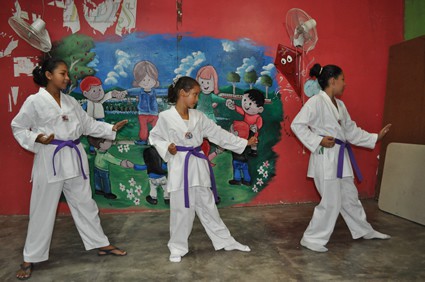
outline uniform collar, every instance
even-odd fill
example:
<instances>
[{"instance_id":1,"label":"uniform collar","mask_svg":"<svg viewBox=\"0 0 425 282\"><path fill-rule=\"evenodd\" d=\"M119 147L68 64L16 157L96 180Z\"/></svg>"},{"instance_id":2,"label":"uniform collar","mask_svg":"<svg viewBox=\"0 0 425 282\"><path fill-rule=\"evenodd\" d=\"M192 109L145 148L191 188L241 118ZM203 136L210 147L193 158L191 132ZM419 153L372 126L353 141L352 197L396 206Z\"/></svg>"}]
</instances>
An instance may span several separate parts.
<instances>
[{"instance_id":1,"label":"uniform collar","mask_svg":"<svg viewBox=\"0 0 425 282\"><path fill-rule=\"evenodd\" d=\"M331 99L327 94L327 93L322 90L319 93L319 94L323 99L326 103L326 104L330 110L333 114L333 115L337 121L341 120L340 115L340 113L338 109L333 103Z\"/></svg>"}]
</instances>

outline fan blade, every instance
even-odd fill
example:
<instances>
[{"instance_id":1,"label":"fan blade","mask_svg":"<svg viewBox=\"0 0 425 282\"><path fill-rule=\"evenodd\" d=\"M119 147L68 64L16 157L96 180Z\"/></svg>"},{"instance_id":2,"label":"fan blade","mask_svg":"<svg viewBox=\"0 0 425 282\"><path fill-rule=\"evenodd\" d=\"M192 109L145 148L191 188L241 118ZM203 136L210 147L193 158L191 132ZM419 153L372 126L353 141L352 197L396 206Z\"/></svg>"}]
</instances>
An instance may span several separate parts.
<instances>
[{"instance_id":1,"label":"fan blade","mask_svg":"<svg viewBox=\"0 0 425 282\"><path fill-rule=\"evenodd\" d=\"M8 21L9 24L19 37L24 40L33 47L44 52L50 51L52 46L48 32L44 28L44 22L40 19L38 22L37 19L34 23L34 26L30 25L22 19L17 17L11 17Z\"/></svg>"}]
</instances>

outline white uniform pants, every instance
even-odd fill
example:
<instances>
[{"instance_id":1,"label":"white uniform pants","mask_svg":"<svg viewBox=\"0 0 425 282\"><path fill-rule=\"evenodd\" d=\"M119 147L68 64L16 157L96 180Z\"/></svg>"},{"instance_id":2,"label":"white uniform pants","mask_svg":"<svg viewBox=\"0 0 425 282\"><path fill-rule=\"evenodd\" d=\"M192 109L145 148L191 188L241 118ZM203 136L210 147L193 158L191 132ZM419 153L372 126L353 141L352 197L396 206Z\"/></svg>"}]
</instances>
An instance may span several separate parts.
<instances>
[{"instance_id":1,"label":"white uniform pants","mask_svg":"<svg viewBox=\"0 0 425 282\"><path fill-rule=\"evenodd\" d=\"M327 244L334 229L337 218L340 212L345 221L354 239L362 237L373 230L371 226L366 219L366 215L361 203L358 198L358 192L352 177L347 177L340 179L327 180L319 179L314 179L316 187L321 196L321 202L315 207L313 215L309 225L304 234L303 238L306 242L318 244L323 246Z\"/></svg>"},{"instance_id":2,"label":"white uniform pants","mask_svg":"<svg viewBox=\"0 0 425 282\"><path fill-rule=\"evenodd\" d=\"M28 230L23 254L25 262L39 262L48 260L50 246L57 208L62 190L65 196L78 231L83 241L86 250L107 246L109 245L108 239L103 232L98 214L98 208L92 197L89 179L85 180L81 176L63 181L52 183L47 183L46 177L40 172L34 176L30 206L30 210Z\"/></svg>"},{"instance_id":3,"label":"white uniform pants","mask_svg":"<svg viewBox=\"0 0 425 282\"><path fill-rule=\"evenodd\" d=\"M161 186L163 190L163 198L165 199L169 199L169 194L166 188L167 183L167 179L166 176L164 176L162 177L157 179L155 178L149 178L150 188L150 195L153 199L157 199L157 192L158 186Z\"/></svg>"},{"instance_id":4,"label":"white uniform pants","mask_svg":"<svg viewBox=\"0 0 425 282\"><path fill-rule=\"evenodd\" d=\"M198 186L189 188L189 195L190 207L185 209L184 200L184 189L176 191L170 193L170 239L168 243L168 248L172 254L183 256L188 252L188 238L191 232L196 213L213 244L215 250L219 250L236 242L234 238L231 236L230 232L221 219L215 203L213 194L210 188Z\"/></svg>"}]
</instances>

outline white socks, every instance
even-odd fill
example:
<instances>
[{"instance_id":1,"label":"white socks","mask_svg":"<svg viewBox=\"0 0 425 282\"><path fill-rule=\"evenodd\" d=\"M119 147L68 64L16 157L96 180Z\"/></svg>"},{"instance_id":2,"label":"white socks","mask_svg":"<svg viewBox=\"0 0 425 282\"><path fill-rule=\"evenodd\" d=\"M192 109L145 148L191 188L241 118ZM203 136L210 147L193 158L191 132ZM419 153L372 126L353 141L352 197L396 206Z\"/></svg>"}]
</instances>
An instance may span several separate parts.
<instances>
[{"instance_id":1,"label":"white socks","mask_svg":"<svg viewBox=\"0 0 425 282\"><path fill-rule=\"evenodd\" d=\"M170 262L181 262L181 256L176 254L171 254L169 258Z\"/></svg>"},{"instance_id":2,"label":"white socks","mask_svg":"<svg viewBox=\"0 0 425 282\"><path fill-rule=\"evenodd\" d=\"M313 251L318 252L327 252L328 250L326 247L319 244L311 243L304 240L304 238L303 238L300 243L302 246ZM363 238L368 240L371 239L390 239L391 237L390 235L384 234L374 230L363 236Z\"/></svg>"},{"instance_id":3,"label":"white socks","mask_svg":"<svg viewBox=\"0 0 425 282\"><path fill-rule=\"evenodd\" d=\"M243 245L236 241L234 241L236 242L224 248L226 251L230 251L237 250L245 252L250 252L250 248L246 245Z\"/></svg>"},{"instance_id":4,"label":"white socks","mask_svg":"<svg viewBox=\"0 0 425 282\"><path fill-rule=\"evenodd\" d=\"M234 242L234 243L223 248L227 251L231 251L236 250L246 252L250 252L251 250L248 246L240 244L239 242ZM181 262L181 260L182 256L177 254L170 254L169 260L171 261L169 262Z\"/></svg>"},{"instance_id":5,"label":"white socks","mask_svg":"<svg viewBox=\"0 0 425 282\"><path fill-rule=\"evenodd\" d=\"M313 243L306 242L303 238L300 243L302 246L313 251L318 252L327 252L328 250L327 248L321 245Z\"/></svg>"},{"instance_id":6,"label":"white socks","mask_svg":"<svg viewBox=\"0 0 425 282\"><path fill-rule=\"evenodd\" d=\"M364 239L390 239L391 237L390 235L384 234L374 230L363 236Z\"/></svg>"}]
</instances>

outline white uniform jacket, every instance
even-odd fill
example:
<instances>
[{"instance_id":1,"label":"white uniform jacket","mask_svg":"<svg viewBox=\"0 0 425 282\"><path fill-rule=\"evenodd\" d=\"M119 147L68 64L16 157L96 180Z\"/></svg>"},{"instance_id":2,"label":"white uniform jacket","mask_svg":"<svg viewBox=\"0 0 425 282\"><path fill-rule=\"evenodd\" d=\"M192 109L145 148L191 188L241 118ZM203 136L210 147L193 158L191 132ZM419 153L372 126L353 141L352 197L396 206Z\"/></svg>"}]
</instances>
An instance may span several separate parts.
<instances>
[{"instance_id":1,"label":"white uniform jacket","mask_svg":"<svg viewBox=\"0 0 425 282\"><path fill-rule=\"evenodd\" d=\"M174 106L169 109L159 113L158 121L156 125L151 131L149 137L150 144L154 146L164 161L168 163L168 178L167 189L170 193L184 188L184 162L187 152L179 152L175 155L171 155L168 151L168 146L172 143L178 146L193 147L200 147L205 138L221 147L235 152L239 154L243 152L247 144L247 140L240 138L221 128L200 111L193 109L189 109L189 119L188 126L178 113ZM208 161L192 155L189 160L189 187L198 186L211 187L210 175L209 172Z\"/></svg>"},{"instance_id":2,"label":"white uniform jacket","mask_svg":"<svg viewBox=\"0 0 425 282\"><path fill-rule=\"evenodd\" d=\"M308 100L294 119L291 125L291 129L299 139L311 152L307 176L310 177L318 177L328 180L337 178L337 169L338 157L340 145L336 144L331 148L325 148L319 145L324 136L331 136L354 145L369 148L374 148L378 135L369 133L356 126L355 122L351 120L350 116L342 100L336 99L338 110L333 104L330 98L324 91L320 91L319 93ZM344 152L343 177L354 176L347 149Z\"/></svg>"},{"instance_id":3,"label":"white uniform jacket","mask_svg":"<svg viewBox=\"0 0 425 282\"><path fill-rule=\"evenodd\" d=\"M15 138L22 147L36 154L35 155L33 166L33 176L35 170L42 168L45 172L49 183L60 181L82 175L79 158L75 149L65 146L56 154L55 159L56 176L54 175L52 157L57 145L45 145L34 141L41 132L47 136L54 134L56 139L65 141L78 139L82 135L90 135L96 137L102 137L113 140L116 136L116 132L112 131L113 125L106 123L97 121L88 115L74 98L61 92L61 107L56 101L44 88L40 88L38 93L29 96L22 106L19 112L12 121L11 126ZM87 176L89 173L89 168L86 154L84 148L81 143L77 145L81 154L84 170Z\"/></svg>"}]
</instances>

